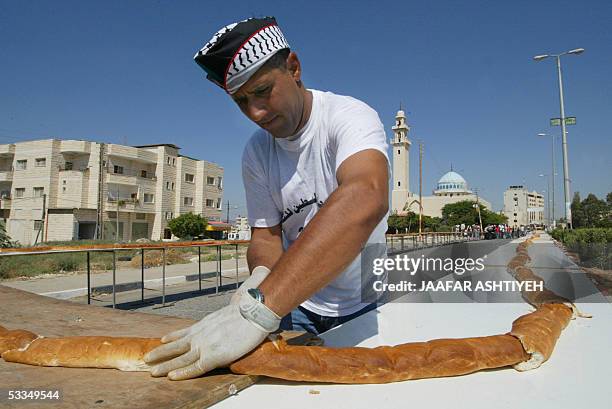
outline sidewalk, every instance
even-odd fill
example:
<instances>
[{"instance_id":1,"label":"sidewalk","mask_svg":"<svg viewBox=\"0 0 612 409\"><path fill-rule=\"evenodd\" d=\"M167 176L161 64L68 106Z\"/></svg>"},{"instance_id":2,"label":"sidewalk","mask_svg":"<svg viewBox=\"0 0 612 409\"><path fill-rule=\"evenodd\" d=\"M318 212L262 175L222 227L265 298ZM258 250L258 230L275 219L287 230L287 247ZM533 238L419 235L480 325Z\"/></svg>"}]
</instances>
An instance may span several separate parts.
<instances>
[{"instance_id":1,"label":"sidewalk","mask_svg":"<svg viewBox=\"0 0 612 409\"><path fill-rule=\"evenodd\" d=\"M52 275L30 279L15 279L0 281L0 284L14 288L60 299L67 299L80 296L87 295L87 274L80 273L68 275ZM198 281L198 262L185 264L166 265L166 285L171 285L189 281ZM115 275L115 288L117 292L140 289L141 284L141 268L118 268ZM91 284L92 292L112 292L113 271L91 273ZM145 280L144 284L145 288L162 288L162 266L158 267L145 268L144 273ZM236 259L222 260L222 278L223 284L236 281ZM217 276L217 261L201 262L202 279L209 279ZM241 281L248 272L246 258L240 258L238 262L238 277Z\"/></svg>"}]
</instances>

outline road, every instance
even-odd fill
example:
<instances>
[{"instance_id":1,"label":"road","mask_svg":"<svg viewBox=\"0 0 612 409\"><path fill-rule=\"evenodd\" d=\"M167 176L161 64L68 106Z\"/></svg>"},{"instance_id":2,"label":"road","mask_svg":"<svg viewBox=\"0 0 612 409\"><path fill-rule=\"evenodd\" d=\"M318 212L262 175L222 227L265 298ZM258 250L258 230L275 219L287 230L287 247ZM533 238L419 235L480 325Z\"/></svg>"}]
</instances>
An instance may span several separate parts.
<instances>
[{"instance_id":1,"label":"road","mask_svg":"<svg viewBox=\"0 0 612 409\"><path fill-rule=\"evenodd\" d=\"M216 280L212 278L202 280L203 292L198 291L198 281L189 281L166 286L166 306L162 307L161 288L145 286L145 302L140 302L141 294L140 290L126 291L116 294L117 308L198 319L228 304L236 286L236 275L231 273L224 273L222 282L224 286L216 293ZM506 269L507 263L515 254L517 244L523 240L500 239L464 242L406 252L400 255L416 259L420 258L435 260L483 259L484 268L482 272L458 274L437 269L425 271L421 269L413 276L420 281L442 282L514 281ZM567 298L581 302L607 302L611 301L596 290L593 284L584 273L551 241L547 235L543 235L528 248L532 259L531 266L535 273L545 279L547 287ZM438 303L477 302L523 302L519 291L498 291L494 292L460 291L447 291L402 292L391 294L390 302L434 302ZM93 305L112 306L112 294L99 294L92 301ZM86 297L81 296L70 299L75 302L87 303ZM243 270L237 279L241 283L247 276Z\"/></svg>"}]
</instances>

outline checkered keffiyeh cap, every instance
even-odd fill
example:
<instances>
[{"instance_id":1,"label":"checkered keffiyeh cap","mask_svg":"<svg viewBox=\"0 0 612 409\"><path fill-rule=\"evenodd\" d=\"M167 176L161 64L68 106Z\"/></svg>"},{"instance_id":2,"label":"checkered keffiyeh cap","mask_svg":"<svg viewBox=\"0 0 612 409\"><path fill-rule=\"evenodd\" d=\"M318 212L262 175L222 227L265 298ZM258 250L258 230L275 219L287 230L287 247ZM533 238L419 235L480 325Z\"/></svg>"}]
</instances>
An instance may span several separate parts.
<instances>
[{"instance_id":1,"label":"checkered keffiyeh cap","mask_svg":"<svg viewBox=\"0 0 612 409\"><path fill-rule=\"evenodd\" d=\"M211 39L194 56L196 63L207 72L207 78L231 94L235 93L262 65L278 51L290 47L273 16L260 19L253 18L225 26L215 33Z\"/></svg>"}]
</instances>

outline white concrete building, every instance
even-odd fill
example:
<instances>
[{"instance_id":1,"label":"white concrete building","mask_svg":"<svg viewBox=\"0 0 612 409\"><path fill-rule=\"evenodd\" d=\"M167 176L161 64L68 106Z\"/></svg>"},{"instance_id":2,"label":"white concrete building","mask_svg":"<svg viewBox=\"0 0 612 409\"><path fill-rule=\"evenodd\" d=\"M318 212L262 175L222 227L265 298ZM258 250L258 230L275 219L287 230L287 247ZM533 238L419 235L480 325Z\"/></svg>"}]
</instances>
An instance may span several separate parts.
<instances>
[{"instance_id":1,"label":"white concrete building","mask_svg":"<svg viewBox=\"0 0 612 409\"><path fill-rule=\"evenodd\" d=\"M235 219L235 224L233 225L228 237L229 239L238 240L251 240L251 227L248 223L248 218L239 216Z\"/></svg>"},{"instance_id":2,"label":"white concrete building","mask_svg":"<svg viewBox=\"0 0 612 409\"><path fill-rule=\"evenodd\" d=\"M544 207L545 205L544 196L536 191L530 192L522 185L510 186L504 193L504 208L503 213L508 219L508 225L513 226L544 225Z\"/></svg>"},{"instance_id":3,"label":"white concrete building","mask_svg":"<svg viewBox=\"0 0 612 409\"><path fill-rule=\"evenodd\" d=\"M156 240L172 237L166 223L180 214L190 212L203 215L210 220L220 220L221 213L223 168L216 164L180 155L178 146L171 144L128 146L77 140L47 139L0 145L0 218L4 219L10 236L24 245L45 241L89 239L96 238L127 241L143 238Z\"/></svg>"},{"instance_id":4,"label":"white concrete building","mask_svg":"<svg viewBox=\"0 0 612 409\"><path fill-rule=\"evenodd\" d=\"M408 134L410 130L404 111L400 109L395 116L396 122L392 128L394 135L390 144L393 151L392 169L393 177L393 187L391 195L391 212L401 213L406 205L412 200L412 194L409 189L409 166L410 160L409 156L411 143L408 139Z\"/></svg>"},{"instance_id":5,"label":"white concrete building","mask_svg":"<svg viewBox=\"0 0 612 409\"><path fill-rule=\"evenodd\" d=\"M442 210L445 205L467 200L469 201L478 202L486 208L490 210L491 206L490 202L478 196L468 188L466 180L459 174L451 170L442 176L437 183L436 188L431 196L423 196L423 214L432 217L442 217ZM418 214L419 210L418 202L412 201L407 210ZM418 199L418 196L414 199Z\"/></svg>"}]
</instances>

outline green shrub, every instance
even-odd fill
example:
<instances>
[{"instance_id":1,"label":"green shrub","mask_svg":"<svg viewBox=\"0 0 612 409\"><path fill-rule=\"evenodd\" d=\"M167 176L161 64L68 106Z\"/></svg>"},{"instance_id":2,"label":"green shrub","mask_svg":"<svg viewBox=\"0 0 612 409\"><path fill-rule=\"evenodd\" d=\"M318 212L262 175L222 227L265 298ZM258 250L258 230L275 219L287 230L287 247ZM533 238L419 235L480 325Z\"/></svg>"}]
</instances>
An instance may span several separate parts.
<instances>
[{"instance_id":1,"label":"green shrub","mask_svg":"<svg viewBox=\"0 0 612 409\"><path fill-rule=\"evenodd\" d=\"M562 242L569 250L578 254L582 265L589 267L597 267L606 270L611 269L612 265L612 232L612 228L581 228L579 229L570 230L556 229L551 232L551 236L555 239Z\"/></svg>"}]
</instances>

